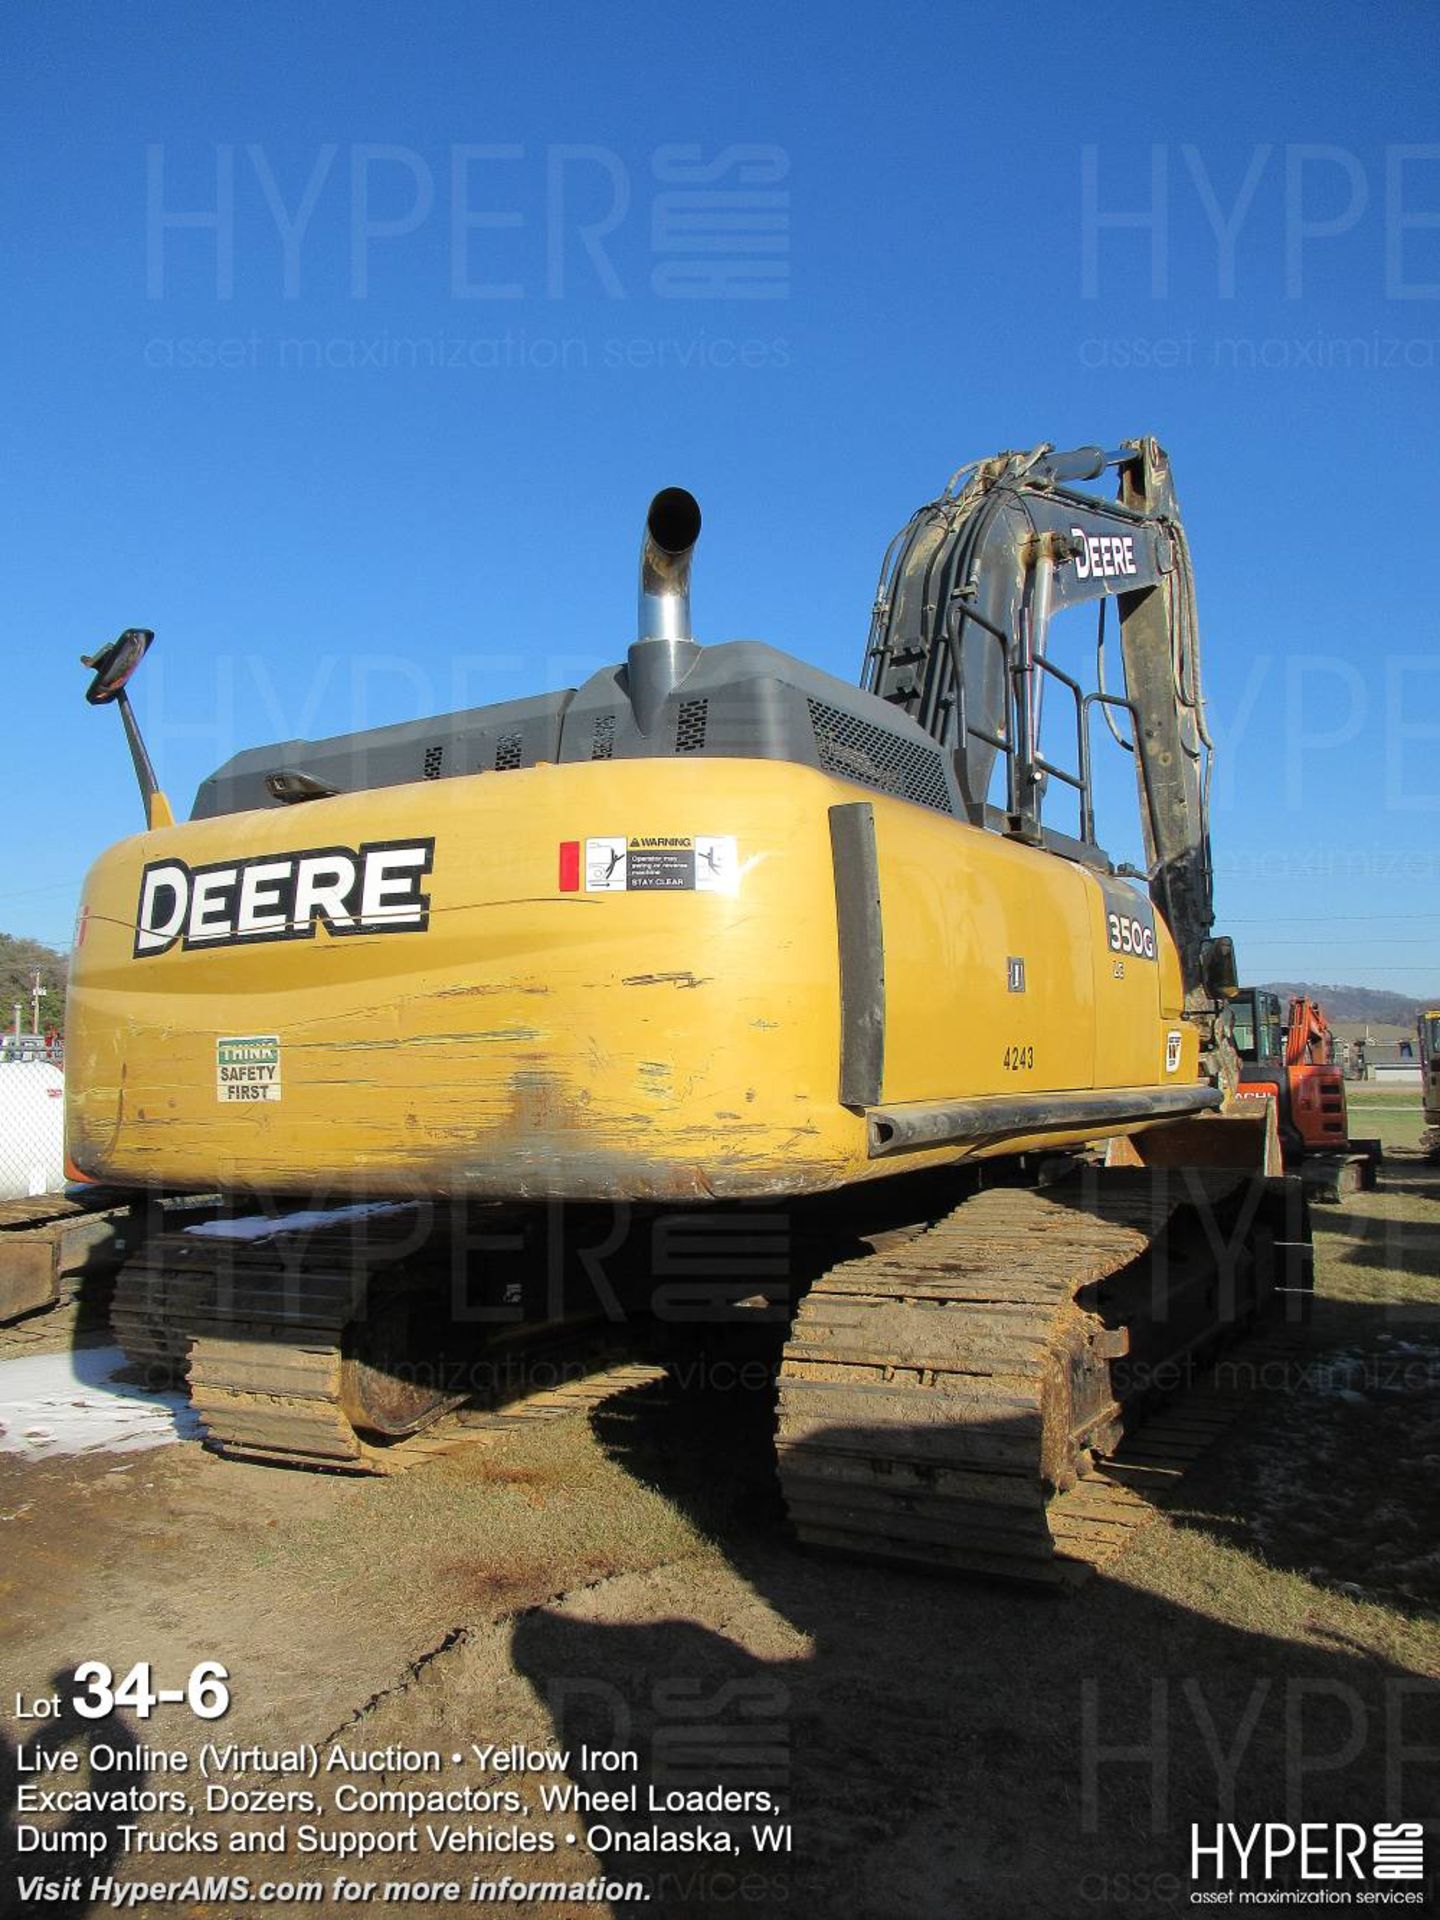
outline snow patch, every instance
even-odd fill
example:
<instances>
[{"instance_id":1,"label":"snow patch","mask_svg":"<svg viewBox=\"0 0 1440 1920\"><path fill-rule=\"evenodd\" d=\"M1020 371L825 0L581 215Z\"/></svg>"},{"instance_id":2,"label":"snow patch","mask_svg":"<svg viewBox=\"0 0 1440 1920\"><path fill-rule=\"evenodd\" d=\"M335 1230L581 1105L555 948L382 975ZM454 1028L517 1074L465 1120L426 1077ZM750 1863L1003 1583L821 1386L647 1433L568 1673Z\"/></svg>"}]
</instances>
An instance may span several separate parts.
<instances>
[{"instance_id":1,"label":"snow patch","mask_svg":"<svg viewBox=\"0 0 1440 1920\"><path fill-rule=\"evenodd\" d=\"M248 1241L260 1241L287 1232L306 1231L361 1217L405 1211L409 1202L374 1202L327 1210L307 1210L283 1216L260 1215L210 1221L186 1227L183 1232L193 1236Z\"/></svg>"},{"instance_id":2,"label":"snow patch","mask_svg":"<svg viewBox=\"0 0 1440 1920\"><path fill-rule=\"evenodd\" d=\"M127 1364L122 1349L113 1346L77 1349L0 1361L0 1452L38 1459L75 1455L134 1452L201 1436L199 1423L182 1392L148 1393L114 1379Z\"/></svg>"}]
</instances>

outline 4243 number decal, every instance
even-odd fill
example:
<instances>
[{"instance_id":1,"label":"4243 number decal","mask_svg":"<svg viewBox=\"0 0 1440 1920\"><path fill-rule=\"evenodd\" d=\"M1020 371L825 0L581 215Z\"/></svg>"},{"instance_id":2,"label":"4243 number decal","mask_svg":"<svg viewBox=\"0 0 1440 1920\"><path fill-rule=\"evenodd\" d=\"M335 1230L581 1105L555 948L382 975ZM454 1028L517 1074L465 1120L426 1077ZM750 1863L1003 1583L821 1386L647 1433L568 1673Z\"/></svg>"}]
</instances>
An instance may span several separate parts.
<instances>
[{"instance_id":1,"label":"4243 number decal","mask_svg":"<svg viewBox=\"0 0 1440 1920\"><path fill-rule=\"evenodd\" d=\"M1003 1056L1002 1065L1006 1071L1017 1071L1033 1068L1035 1061L1035 1050L1033 1045L1007 1047Z\"/></svg>"},{"instance_id":2,"label":"4243 number decal","mask_svg":"<svg viewBox=\"0 0 1440 1920\"><path fill-rule=\"evenodd\" d=\"M1136 917L1111 911L1107 916L1108 943L1111 950L1152 960L1156 959L1156 949L1154 929Z\"/></svg>"}]
</instances>

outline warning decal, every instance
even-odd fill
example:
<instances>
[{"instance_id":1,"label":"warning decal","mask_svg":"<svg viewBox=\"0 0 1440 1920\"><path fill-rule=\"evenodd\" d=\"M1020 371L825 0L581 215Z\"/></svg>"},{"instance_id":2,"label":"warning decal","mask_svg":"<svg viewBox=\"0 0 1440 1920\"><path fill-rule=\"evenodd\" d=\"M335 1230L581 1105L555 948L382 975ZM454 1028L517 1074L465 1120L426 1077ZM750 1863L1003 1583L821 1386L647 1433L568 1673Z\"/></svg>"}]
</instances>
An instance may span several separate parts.
<instances>
[{"instance_id":1,"label":"warning decal","mask_svg":"<svg viewBox=\"0 0 1440 1920\"><path fill-rule=\"evenodd\" d=\"M278 1101L282 1098L280 1041L277 1035L216 1038L217 1099L221 1101Z\"/></svg>"},{"instance_id":2,"label":"warning decal","mask_svg":"<svg viewBox=\"0 0 1440 1920\"><path fill-rule=\"evenodd\" d=\"M585 840L583 864L584 888L586 892L677 891L734 892L739 878L735 836L707 835L593 836ZM562 849L562 890L565 886L566 865Z\"/></svg>"}]
</instances>

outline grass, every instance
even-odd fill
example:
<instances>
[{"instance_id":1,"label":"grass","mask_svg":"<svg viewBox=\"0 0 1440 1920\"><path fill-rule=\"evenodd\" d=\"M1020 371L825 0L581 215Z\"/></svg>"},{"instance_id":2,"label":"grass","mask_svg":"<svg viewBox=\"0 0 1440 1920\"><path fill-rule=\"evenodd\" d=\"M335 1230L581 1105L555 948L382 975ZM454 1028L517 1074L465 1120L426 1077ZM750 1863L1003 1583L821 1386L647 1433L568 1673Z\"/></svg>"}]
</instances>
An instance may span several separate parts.
<instances>
[{"instance_id":1,"label":"grass","mask_svg":"<svg viewBox=\"0 0 1440 1920\"><path fill-rule=\"evenodd\" d=\"M1285 1577L1271 1597L1288 1593L1292 1626L1317 1589L1340 1593L1366 1611L1366 1637L1377 1645L1393 1640L1398 1614L1421 1629L1429 1671L1440 1666L1440 1351L1440 1170L1402 1149L1416 1101L1390 1095L1374 1103L1388 1155L1377 1190L1353 1196L1344 1206L1315 1208L1316 1297L1310 1342L1279 1384L1256 1405L1230 1458L1231 1476L1212 1502L1212 1518L1223 1518L1223 1531L1267 1572Z\"/></svg>"},{"instance_id":2,"label":"grass","mask_svg":"<svg viewBox=\"0 0 1440 1920\"><path fill-rule=\"evenodd\" d=\"M1425 1125L1420 1088L1386 1088L1366 1082L1346 1083L1347 1109L1352 1134L1358 1137L1380 1137L1387 1150L1418 1150Z\"/></svg>"},{"instance_id":3,"label":"grass","mask_svg":"<svg viewBox=\"0 0 1440 1920\"><path fill-rule=\"evenodd\" d=\"M310 1481L310 1498L268 1538L264 1559L319 1591L347 1600L403 1584L407 1568L425 1565L432 1585L463 1618L489 1618L610 1575L690 1559L714 1551L682 1510L636 1483L607 1453L589 1442L583 1423L539 1424L508 1436L498 1448L483 1444L396 1479Z\"/></svg>"}]
</instances>

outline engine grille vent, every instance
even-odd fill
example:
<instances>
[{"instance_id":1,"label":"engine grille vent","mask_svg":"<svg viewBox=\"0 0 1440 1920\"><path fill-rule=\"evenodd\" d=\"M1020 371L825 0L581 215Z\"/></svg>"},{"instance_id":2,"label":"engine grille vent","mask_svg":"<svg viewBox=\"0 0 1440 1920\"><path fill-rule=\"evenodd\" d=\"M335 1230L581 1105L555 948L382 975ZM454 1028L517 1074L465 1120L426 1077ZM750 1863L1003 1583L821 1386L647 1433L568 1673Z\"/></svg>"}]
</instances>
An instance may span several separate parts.
<instances>
[{"instance_id":1,"label":"engine grille vent","mask_svg":"<svg viewBox=\"0 0 1440 1920\"><path fill-rule=\"evenodd\" d=\"M517 731L501 735L497 740L494 763L495 771L517 769L522 765L523 743L523 735Z\"/></svg>"},{"instance_id":2,"label":"engine grille vent","mask_svg":"<svg viewBox=\"0 0 1440 1920\"><path fill-rule=\"evenodd\" d=\"M423 757L423 777L428 780L439 779L443 774L444 744L437 744L426 748Z\"/></svg>"},{"instance_id":3,"label":"engine grille vent","mask_svg":"<svg viewBox=\"0 0 1440 1920\"><path fill-rule=\"evenodd\" d=\"M705 745L708 708L708 701L704 699L682 701L678 711L675 750L678 754L700 751Z\"/></svg>"},{"instance_id":4,"label":"engine grille vent","mask_svg":"<svg viewBox=\"0 0 1440 1920\"><path fill-rule=\"evenodd\" d=\"M616 718L613 713L598 716L594 719L591 755L591 760L610 760L613 756L613 749Z\"/></svg>"},{"instance_id":5,"label":"engine grille vent","mask_svg":"<svg viewBox=\"0 0 1440 1920\"><path fill-rule=\"evenodd\" d=\"M953 812L940 752L896 736L859 717L810 698L808 704L821 766L827 771L948 814Z\"/></svg>"}]
</instances>

